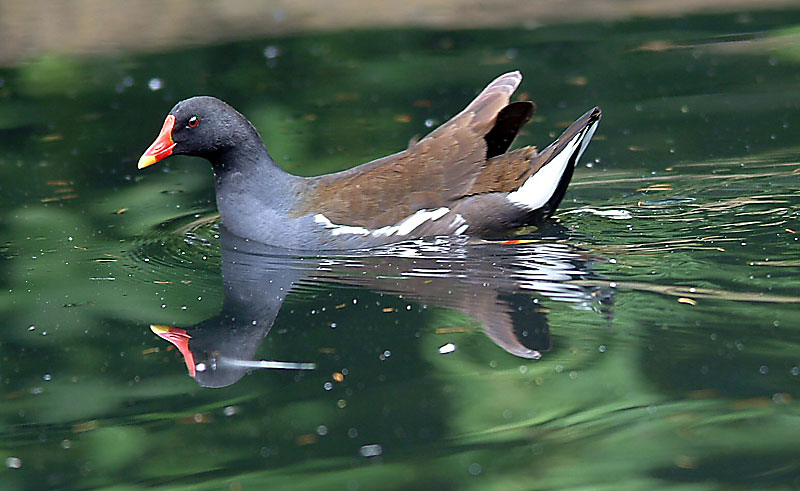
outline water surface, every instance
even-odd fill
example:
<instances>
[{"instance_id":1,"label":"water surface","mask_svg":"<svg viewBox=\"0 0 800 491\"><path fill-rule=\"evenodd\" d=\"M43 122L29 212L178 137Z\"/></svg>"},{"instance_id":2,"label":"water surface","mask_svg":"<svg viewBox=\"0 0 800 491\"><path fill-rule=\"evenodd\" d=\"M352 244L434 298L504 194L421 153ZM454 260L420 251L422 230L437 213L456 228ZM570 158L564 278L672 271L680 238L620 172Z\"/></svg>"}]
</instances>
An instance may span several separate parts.
<instances>
[{"instance_id":1,"label":"water surface","mask_svg":"<svg viewBox=\"0 0 800 491\"><path fill-rule=\"evenodd\" d=\"M257 40L152 54L81 58L45 56L0 71L0 222L4 326L0 333L2 487L10 489L107 487L356 489L453 487L487 489L690 487L700 489L800 486L800 330L800 185L799 9L493 30L442 31L396 30L346 32ZM175 100L210 93L228 101L254 121L281 167L304 176L334 171L393 152L457 112L493 77L516 68L525 76L520 92L538 103L538 114L516 143L544 146L585 110L599 104L605 115L552 225L490 244L435 239L372 251L310 257L282 253L232 239L216 222L211 168L200 160L178 157L139 173L134 167ZM150 326L182 328L204 369L190 378L183 356ZM314 371L244 369L241 361L314 362Z\"/></svg>"}]
</instances>

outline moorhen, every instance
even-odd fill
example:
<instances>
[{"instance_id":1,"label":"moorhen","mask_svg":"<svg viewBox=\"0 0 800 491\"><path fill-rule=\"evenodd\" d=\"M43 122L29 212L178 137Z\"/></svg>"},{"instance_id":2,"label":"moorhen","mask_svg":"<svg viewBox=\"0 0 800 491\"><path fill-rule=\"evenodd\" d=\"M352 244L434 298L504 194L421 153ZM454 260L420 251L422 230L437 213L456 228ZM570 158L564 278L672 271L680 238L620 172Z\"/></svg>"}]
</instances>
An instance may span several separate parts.
<instances>
[{"instance_id":1,"label":"moorhen","mask_svg":"<svg viewBox=\"0 0 800 491\"><path fill-rule=\"evenodd\" d=\"M484 238L527 225L534 225L551 216L564 195L579 158L587 146L602 116L597 106L568 127L559 138L540 152L529 146L506 152L522 126L530 120L535 107L531 101L508 102L523 77L517 70L496 78L460 113L405 150L341 172L308 178L288 174L275 164L256 129L244 116L219 99L204 95L178 102L170 111L156 140L138 160L140 170L169 156L179 154L202 157L212 162L215 178L217 203L223 225L236 235L259 242L295 249L313 250L362 248L434 235L470 235Z\"/></svg>"}]
</instances>

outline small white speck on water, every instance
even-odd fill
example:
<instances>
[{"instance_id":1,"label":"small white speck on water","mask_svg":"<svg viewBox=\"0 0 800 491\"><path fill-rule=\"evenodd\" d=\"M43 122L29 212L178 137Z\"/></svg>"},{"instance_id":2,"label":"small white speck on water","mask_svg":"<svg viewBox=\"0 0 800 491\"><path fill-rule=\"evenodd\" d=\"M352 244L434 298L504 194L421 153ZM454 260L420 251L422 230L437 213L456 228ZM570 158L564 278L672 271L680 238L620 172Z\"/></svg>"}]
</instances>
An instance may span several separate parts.
<instances>
[{"instance_id":1,"label":"small white speck on water","mask_svg":"<svg viewBox=\"0 0 800 491\"><path fill-rule=\"evenodd\" d=\"M327 426L323 425L319 425L316 430L318 435L320 436L324 436L328 434L328 430Z\"/></svg>"},{"instance_id":2,"label":"small white speck on water","mask_svg":"<svg viewBox=\"0 0 800 491\"><path fill-rule=\"evenodd\" d=\"M271 44L264 49L264 58L269 59L267 60L272 60L276 58L281 54L281 50L273 44Z\"/></svg>"},{"instance_id":3,"label":"small white speck on water","mask_svg":"<svg viewBox=\"0 0 800 491\"><path fill-rule=\"evenodd\" d=\"M454 352L456 349L456 345L452 343L448 343L438 348L438 350L440 354L448 354Z\"/></svg>"},{"instance_id":4,"label":"small white speck on water","mask_svg":"<svg viewBox=\"0 0 800 491\"><path fill-rule=\"evenodd\" d=\"M8 457L5 461L5 466L11 469L17 469L21 468L22 464L22 460L20 458L16 457Z\"/></svg>"},{"instance_id":5,"label":"small white speck on water","mask_svg":"<svg viewBox=\"0 0 800 491\"><path fill-rule=\"evenodd\" d=\"M362 446L359 450L359 454L363 457L369 458L370 457L374 457L378 456L382 454L382 446L378 444L369 444Z\"/></svg>"},{"instance_id":6,"label":"small white speck on water","mask_svg":"<svg viewBox=\"0 0 800 491\"><path fill-rule=\"evenodd\" d=\"M155 78L151 78L148 82L148 88L152 91L157 91L163 88L163 81L159 78L153 77Z\"/></svg>"}]
</instances>

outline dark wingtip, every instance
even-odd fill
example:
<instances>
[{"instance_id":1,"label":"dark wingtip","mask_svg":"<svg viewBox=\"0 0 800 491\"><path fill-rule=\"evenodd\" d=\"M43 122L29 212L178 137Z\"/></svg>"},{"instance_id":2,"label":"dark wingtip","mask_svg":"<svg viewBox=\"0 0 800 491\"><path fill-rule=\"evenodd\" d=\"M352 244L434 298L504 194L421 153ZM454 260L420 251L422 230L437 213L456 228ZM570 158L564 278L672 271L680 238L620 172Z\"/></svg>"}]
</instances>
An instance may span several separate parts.
<instances>
[{"instance_id":1,"label":"dark wingtip","mask_svg":"<svg viewBox=\"0 0 800 491\"><path fill-rule=\"evenodd\" d=\"M497 114L494 126L484 137L487 144L487 154L486 158L489 159L506 152L522 127L530 120L535 111L535 105L529 101L519 101L510 103L506 106Z\"/></svg>"}]
</instances>

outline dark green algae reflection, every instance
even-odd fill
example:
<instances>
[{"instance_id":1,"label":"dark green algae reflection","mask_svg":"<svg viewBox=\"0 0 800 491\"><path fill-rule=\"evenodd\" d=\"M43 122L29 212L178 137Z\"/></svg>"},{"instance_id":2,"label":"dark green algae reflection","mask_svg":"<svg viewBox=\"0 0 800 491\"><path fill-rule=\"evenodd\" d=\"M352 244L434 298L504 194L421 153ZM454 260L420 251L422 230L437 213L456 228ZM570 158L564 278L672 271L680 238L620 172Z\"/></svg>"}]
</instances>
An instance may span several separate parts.
<instances>
[{"instance_id":1,"label":"dark green algae reflection","mask_svg":"<svg viewBox=\"0 0 800 491\"><path fill-rule=\"evenodd\" d=\"M512 489L583 487L643 488L689 486L700 489L800 486L800 390L799 173L797 130L800 125L799 10L489 31L376 31L269 39L145 56L69 59L47 56L0 71L0 164L4 327L0 333L3 488L150 487L217 489L221 487L362 488L446 487ZM176 99L203 92L231 101L257 125L281 166L306 175L336 170L403 148L409 139L457 112L477 90L499 73L518 68L540 112L517 144L545 144L587 107L602 106L604 119L560 210L560 242L592 259L578 265L590 274L561 283L579 291L612 291L613 301L596 310L542 297L553 348L538 360L519 359L498 346L465 313L363 284L345 287L314 281L287 298L254 358L318 362L313 372L255 371L219 391L203 388L188 376L181 357L150 332L150 323L189 327L220 315L224 294L210 168L201 161L177 158L148 172L135 172L136 161ZM458 349L443 356L438 349L449 342ZM534 233L535 245L552 243Z\"/></svg>"}]
</instances>

